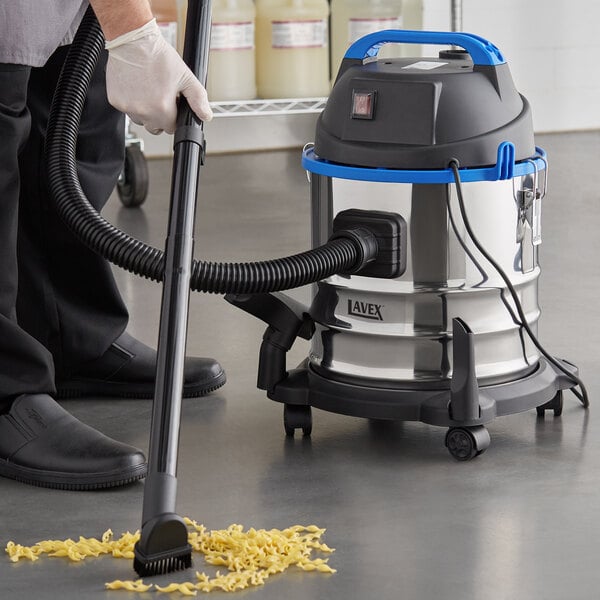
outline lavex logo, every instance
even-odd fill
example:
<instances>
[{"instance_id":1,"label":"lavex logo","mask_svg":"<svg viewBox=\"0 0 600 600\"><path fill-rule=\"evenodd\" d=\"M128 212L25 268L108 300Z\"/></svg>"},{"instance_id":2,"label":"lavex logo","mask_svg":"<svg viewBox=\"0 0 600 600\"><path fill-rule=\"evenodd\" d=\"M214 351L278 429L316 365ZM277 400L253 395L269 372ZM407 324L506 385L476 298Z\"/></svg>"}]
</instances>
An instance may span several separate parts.
<instances>
[{"instance_id":1,"label":"lavex logo","mask_svg":"<svg viewBox=\"0 0 600 600\"><path fill-rule=\"evenodd\" d=\"M357 316L374 320L383 321L382 311L383 305L381 305L348 299L348 315Z\"/></svg>"}]
</instances>

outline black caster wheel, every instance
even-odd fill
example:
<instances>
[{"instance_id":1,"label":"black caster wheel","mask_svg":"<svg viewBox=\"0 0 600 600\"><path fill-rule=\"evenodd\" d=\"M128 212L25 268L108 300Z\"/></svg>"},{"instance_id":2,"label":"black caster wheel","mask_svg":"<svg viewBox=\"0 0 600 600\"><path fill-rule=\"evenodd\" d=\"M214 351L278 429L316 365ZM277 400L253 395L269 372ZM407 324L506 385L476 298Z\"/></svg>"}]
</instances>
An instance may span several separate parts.
<instances>
[{"instance_id":1,"label":"black caster wheel","mask_svg":"<svg viewBox=\"0 0 600 600\"><path fill-rule=\"evenodd\" d=\"M551 400L545 404L538 407L536 409L538 417L544 417L546 410L554 410L554 416L558 417L562 415L563 405L563 395L562 390L559 390L552 400Z\"/></svg>"},{"instance_id":2,"label":"black caster wheel","mask_svg":"<svg viewBox=\"0 0 600 600\"><path fill-rule=\"evenodd\" d=\"M449 452L456 460L463 461L470 460L483 453L490 445L490 437L489 433L485 427L483 425L470 427L460 427L450 428L446 435L445 444Z\"/></svg>"},{"instance_id":3,"label":"black caster wheel","mask_svg":"<svg viewBox=\"0 0 600 600\"><path fill-rule=\"evenodd\" d=\"M145 157L139 146L135 145L126 147L124 167L117 183L117 191L121 201L124 206L129 208L141 206L145 201L147 197L149 184L149 178L147 162Z\"/></svg>"},{"instance_id":4,"label":"black caster wheel","mask_svg":"<svg viewBox=\"0 0 600 600\"><path fill-rule=\"evenodd\" d=\"M312 431L312 414L310 406L300 405L284 404L284 427L286 435L293 438L296 429L302 429L303 435L308 437Z\"/></svg>"}]
</instances>

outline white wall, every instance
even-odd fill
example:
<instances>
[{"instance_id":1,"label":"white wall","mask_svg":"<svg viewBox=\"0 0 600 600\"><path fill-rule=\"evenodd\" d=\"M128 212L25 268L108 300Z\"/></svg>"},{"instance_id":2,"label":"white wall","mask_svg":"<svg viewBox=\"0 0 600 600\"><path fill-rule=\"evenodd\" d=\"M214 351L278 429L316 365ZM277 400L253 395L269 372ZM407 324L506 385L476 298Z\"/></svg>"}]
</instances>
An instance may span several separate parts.
<instances>
[{"instance_id":1,"label":"white wall","mask_svg":"<svg viewBox=\"0 0 600 600\"><path fill-rule=\"evenodd\" d=\"M463 0L463 31L474 33L486 38L500 48L509 63L516 86L531 103L536 133L600 128L600 1L594 0ZM450 0L423 0L423 29L448 31L450 22Z\"/></svg>"}]
</instances>

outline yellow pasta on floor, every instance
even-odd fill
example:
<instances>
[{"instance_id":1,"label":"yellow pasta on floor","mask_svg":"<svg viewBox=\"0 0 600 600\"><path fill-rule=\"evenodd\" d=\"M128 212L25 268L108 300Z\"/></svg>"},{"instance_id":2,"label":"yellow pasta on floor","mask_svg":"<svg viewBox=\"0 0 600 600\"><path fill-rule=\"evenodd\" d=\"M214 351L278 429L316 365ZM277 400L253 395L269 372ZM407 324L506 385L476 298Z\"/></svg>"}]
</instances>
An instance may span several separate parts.
<instances>
[{"instance_id":1,"label":"yellow pasta on floor","mask_svg":"<svg viewBox=\"0 0 600 600\"><path fill-rule=\"evenodd\" d=\"M253 586L263 585L270 576L283 572L294 565L302 570L329 573L337 572L328 563L328 558L313 557L314 552L329 554L335 551L320 540L326 530L313 525L307 526L298 525L282 530L244 529L242 525L233 524L224 530L207 530L205 526L186 518L189 531L188 540L194 551L203 554L207 564L226 568L228 572L222 575L219 570L214 577L198 572L193 582L172 583L166 586L144 583L141 579L128 581L117 580L105 584L106 589L139 592L151 590L163 593L178 593L194 597L198 591L207 592L218 590L233 592ZM42 555L67 558L72 561L80 561L86 558L110 555L116 558L133 559L135 543L139 540L139 531L134 533L126 532L116 539L109 528L100 539L80 537L77 541L71 539L42 541L28 547L9 541L5 549L11 561L16 562L22 559L36 561Z\"/></svg>"}]
</instances>

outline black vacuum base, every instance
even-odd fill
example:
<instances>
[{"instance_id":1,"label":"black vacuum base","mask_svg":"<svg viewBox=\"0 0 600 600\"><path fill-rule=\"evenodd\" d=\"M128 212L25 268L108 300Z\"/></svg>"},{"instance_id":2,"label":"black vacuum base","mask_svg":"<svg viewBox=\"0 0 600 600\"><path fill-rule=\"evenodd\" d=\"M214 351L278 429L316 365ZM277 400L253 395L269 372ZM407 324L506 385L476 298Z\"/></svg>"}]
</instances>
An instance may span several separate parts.
<instances>
[{"instance_id":1,"label":"black vacuum base","mask_svg":"<svg viewBox=\"0 0 600 600\"><path fill-rule=\"evenodd\" d=\"M325 377L312 370L306 360L298 369L293 370L268 393L270 399L284 403L284 426L287 435L293 435L296 429L301 429L305 435L309 435L312 428L311 407L346 415L382 420L418 421L438 426L450 427L445 441L449 451L457 460L467 460L482 453L489 445L489 435L484 425L497 417L536 409L542 416L546 410L553 410L556 417L562 412L562 391L575 385L573 381L542 357L536 369L528 375L514 381L495 385L478 387L475 408L465 412L461 398L454 398L452 390L428 389L424 383L423 389L394 389L382 387L379 381L377 387L345 383ZM561 361L564 367L573 374L577 374L577 368L566 361Z\"/></svg>"}]
</instances>

